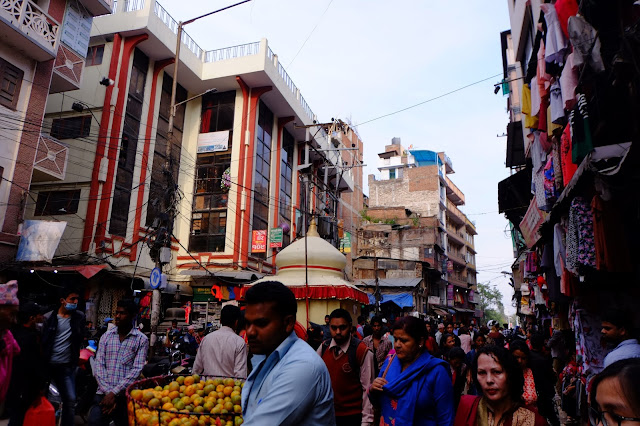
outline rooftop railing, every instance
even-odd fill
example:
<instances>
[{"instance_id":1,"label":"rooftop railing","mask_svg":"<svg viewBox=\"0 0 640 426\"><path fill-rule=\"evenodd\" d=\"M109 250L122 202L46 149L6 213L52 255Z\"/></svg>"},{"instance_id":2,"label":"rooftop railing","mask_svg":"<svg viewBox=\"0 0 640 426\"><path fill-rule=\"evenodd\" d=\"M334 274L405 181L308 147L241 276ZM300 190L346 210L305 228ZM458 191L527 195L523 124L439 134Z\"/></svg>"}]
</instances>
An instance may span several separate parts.
<instances>
[{"instance_id":1,"label":"rooftop railing","mask_svg":"<svg viewBox=\"0 0 640 426\"><path fill-rule=\"evenodd\" d=\"M205 52L204 62L206 63L226 60L248 56L257 55L260 50L260 42L255 42L219 49L211 50Z\"/></svg>"}]
</instances>

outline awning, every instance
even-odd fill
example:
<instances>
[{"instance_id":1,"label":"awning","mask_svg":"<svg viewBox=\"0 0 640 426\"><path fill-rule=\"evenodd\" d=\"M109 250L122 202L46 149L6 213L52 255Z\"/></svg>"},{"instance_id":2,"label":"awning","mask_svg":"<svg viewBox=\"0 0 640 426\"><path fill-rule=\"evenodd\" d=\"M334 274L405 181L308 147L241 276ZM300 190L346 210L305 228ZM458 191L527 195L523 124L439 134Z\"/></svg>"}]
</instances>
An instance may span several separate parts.
<instances>
[{"instance_id":1,"label":"awning","mask_svg":"<svg viewBox=\"0 0 640 426\"><path fill-rule=\"evenodd\" d=\"M405 278L392 278L378 279L378 287L405 287L414 288L422 282L422 278L418 277L409 277ZM376 285L375 279L362 279L354 283L358 286L371 287L375 287Z\"/></svg>"},{"instance_id":2,"label":"awning","mask_svg":"<svg viewBox=\"0 0 640 426\"><path fill-rule=\"evenodd\" d=\"M266 275L258 272L250 271L209 271L202 269L190 269L186 270L180 271L180 275L186 275L191 276L195 278L205 278L213 276L218 277L234 279L238 280L253 281L259 279Z\"/></svg>"},{"instance_id":3,"label":"awning","mask_svg":"<svg viewBox=\"0 0 640 426\"><path fill-rule=\"evenodd\" d=\"M380 303L384 303L391 302L395 304L401 308L410 307L414 306L412 293L398 293L396 294L382 294L382 299ZM368 294L369 302L371 304L375 304L375 296L372 294Z\"/></svg>"},{"instance_id":4,"label":"awning","mask_svg":"<svg viewBox=\"0 0 640 426\"><path fill-rule=\"evenodd\" d=\"M59 271L57 272L70 271L74 271L79 273L87 279L89 279L95 275L103 269L104 269L109 265L103 264L97 264L95 265L85 265L63 266L39 266L25 267L25 269L32 269L40 271L50 272Z\"/></svg>"},{"instance_id":5,"label":"awning","mask_svg":"<svg viewBox=\"0 0 640 426\"><path fill-rule=\"evenodd\" d=\"M460 313L475 313L475 310L471 309L462 308L456 307L452 307L454 310Z\"/></svg>"},{"instance_id":6,"label":"awning","mask_svg":"<svg viewBox=\"0 0 640 426\"><path fill-rule=\"evenodd\" d=\"M447 311L439 308L432 308L433 311L437 314L441 316L445 317L449 315L450 315Z\"/></svg>"}]
</instances>

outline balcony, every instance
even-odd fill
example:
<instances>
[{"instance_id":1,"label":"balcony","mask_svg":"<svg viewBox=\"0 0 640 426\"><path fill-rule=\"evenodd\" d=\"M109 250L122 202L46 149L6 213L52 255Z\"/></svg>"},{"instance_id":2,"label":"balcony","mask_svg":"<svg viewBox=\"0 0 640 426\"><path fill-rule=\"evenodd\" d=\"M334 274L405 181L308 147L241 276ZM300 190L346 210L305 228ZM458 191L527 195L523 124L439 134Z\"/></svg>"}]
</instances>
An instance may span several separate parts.
<instances>
[{"instance_id":1,"label":"balcony","mask_svg":"<svg viewBox=\"0 0 640 426\"><path fill-rule=\"evenodd\" d=\"M447 278L447 281L451 284L458 287L466 289L468 288L468 285L466 281L461 278L463 277L458 277L451 274L449 274Z\"/></svg>"},{"instance_id":2,"label":"balcony","mask_svg":"<svg viewBox=\"0 0 640 426\"><path fill-rule=\"evenodd\" d=\"M447 209L446 211L451 220L455 223L460 226L464 225L466 221L464 214L457 208L455 204L448 200L447 203ZM463 243L464 245L464 240Z\"/></svg>"},{"instance_id":3,"label":"balcony","mask_svg":"<svg viewBox=\"0 0 640 426\"><path fill-rule=\"evenodd\" d=\"M466 267L467 264L465 258L461 255L452 251L449 251L447 255L449 259L450 260L455 263L459 265L459 266Z\"/></svg>"},{"instance_id":4,"label":"balcony","mask_svg":"<svg viewBox=\"0 0 640 426\"><path fill-rule=\"evenodd\" d=\"M475 222L470 220L467 217L466 222L466 226L467 232L471 235L477 235L477 231L476 229Z\"/></svg>"},{"instance_id":5,"label":"balcony","mask_svg":"<svg viewBox=\"0 0 640 426\"><path fill-rule=\"evenodd\" d=\"M80 0L80 2L87 10L90 14L94 16L98 16L112 13L114 2L114 0Z\"/></svg>"},{"instance_id":6,"label":"balcony","mask_svg":"<svg viewBox=\"0 0 640 426\"><path fill-rule=\"evenodd\" d=\"M68 161L69 150L67 146L52 136L45 134L40 134L37 147L34 161L33 182L64 180Z\"/></svg>"},{"instance_id":7,"label":"balcony","mask_svg":"<svg viewBox=\"0 0 640 426\"><path fill-rule=\"evenodd\" d=\"M56 57L59 36L60 24L33 2L29 0L1 0L0 5L0 32L3 36L3 42L16 48L29 57L39 61L46 61Z\"/></svg>"},{"instance_id":8,"label":"balcony","mask_svg":"<svg viewBox=\"0 0 640 426\"><path fill-rule=\"evenodd\" d=\"M54 65L50 89L49 93L57 93L80 89L85 62L85 59L81 57L61 42Z\"/></svg>"},{"instance_id":9,"label":"balcony","mask_svg":"<svg viewBox=\"0 0 640 426\"><path fill-rule=\"evenodd\" d=\"M447 198L457 205L461 205L465 204L465 200L464 195L460 189L445 175L445 179L447 191Z\"/></svg>"},{"instance_id":10,"label":"balcony","mask_svg":"<svg viewBox=\"0 0 640 426\"><path fill-rule=\"evenodd\" d=\"M447 232L449 242L452 242L461 246L465 246L465 241L463 237L459 234L452 230L448 230L448 234Z\"/></svg>"}]
</instances>

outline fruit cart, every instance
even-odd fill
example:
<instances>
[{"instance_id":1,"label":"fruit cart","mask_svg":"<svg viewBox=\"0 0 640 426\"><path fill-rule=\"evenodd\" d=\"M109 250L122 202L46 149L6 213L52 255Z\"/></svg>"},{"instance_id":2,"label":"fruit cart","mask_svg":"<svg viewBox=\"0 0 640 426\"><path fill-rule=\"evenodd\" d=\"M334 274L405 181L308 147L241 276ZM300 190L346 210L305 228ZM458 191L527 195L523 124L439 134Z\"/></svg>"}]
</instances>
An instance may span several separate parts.
<instances>
[{"instance_id":1,"label":"fruit cart","mask_svg":"<svg viewBox=\"0 0 640 426\"><path fill-rule=\"evenodd\" d=\"M244 381L236 378L188 376L175 376L171 375L149 378L135 382L127 389L126 393L128 404L128 416L130 425L163 425L174 426L183 425L194 426L198 425L229 426L237 426L242 424L241 393Z\"/></svg>"}]
</instances>

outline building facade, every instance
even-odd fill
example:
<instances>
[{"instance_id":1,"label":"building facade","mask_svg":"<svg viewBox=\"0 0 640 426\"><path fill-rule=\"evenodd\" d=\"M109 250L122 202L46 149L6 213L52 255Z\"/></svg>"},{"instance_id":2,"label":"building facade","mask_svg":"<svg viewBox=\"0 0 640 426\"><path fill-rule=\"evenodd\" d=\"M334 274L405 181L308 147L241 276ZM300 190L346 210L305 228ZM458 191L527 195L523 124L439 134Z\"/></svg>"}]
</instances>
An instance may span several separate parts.
<instances>
[{"instance_id":1,"label":"building facade","mask_svg":"<svg viewBox=\"0 0 640 426\"><path fill-rule=\"evenodd\" d=\"M175 94L177 104L172 118L171 102L177 23L156 0L118 2L113 13L93 21L83 84L70 93L49 95L42 133L68 148L66 174L57 180L47 178L30 184L31 201L24 202L24 218L65 221L66 227L55 252L53 266L89 263L103 267L99 276L120 278L126 290L150 290L149 273L159 264L168 278L170 298L176 293L186 293L205 316L216 316L207 303L234 299L238 285L275 272L276 253L301 235L312 216L326 222L321 236L339 246L338 233L355 227L363 204L361 161L363 142L348 125L321 124L265 39L244 45L205 51L185 32L182 37ZM98 307L106 292L97 285L89 298ZM50 265L31 265L37 274L50 273ZM93 84L102 79L107 85Z\"/></svg>"},{"instance_id":2,"label":"building facade","mask_svg":"<svg viewBox=\"0 0 640 426\"><path fill-rule=\"evenodd\" d=\"M391 242L395 239L401 241L401 237L392 236L388 243L378 240L380 244L391 244L391 251L384 255L390 258L426 262L432 270L437 271L434 279L425 275L426 294L416 301L418 312L427 313L433 308L438 309L439 314L454 315L455 319L468 320L476 315L475 306L476 278L474 237L477 233L473 222L469 220L459 208L465 203L464 195L448 176L454 172L451 160L442 152L404 148L399 138L394 138L391 145L387 145L384 152L379 154L379 168L381 179L369 175L369 206L365 220L371 223L385 223L391 226L388 235L410 232L396 227L401 224L417 235L409 240L404 240L395 248ZM377 252L375 238L362 237L368 248L359 250L363 255L367 251ZM362 234L368 236L371 231L364 225Z\"/></svg>"}]
</instances>

